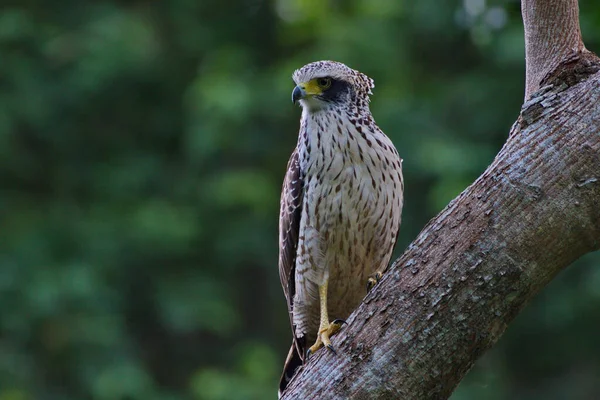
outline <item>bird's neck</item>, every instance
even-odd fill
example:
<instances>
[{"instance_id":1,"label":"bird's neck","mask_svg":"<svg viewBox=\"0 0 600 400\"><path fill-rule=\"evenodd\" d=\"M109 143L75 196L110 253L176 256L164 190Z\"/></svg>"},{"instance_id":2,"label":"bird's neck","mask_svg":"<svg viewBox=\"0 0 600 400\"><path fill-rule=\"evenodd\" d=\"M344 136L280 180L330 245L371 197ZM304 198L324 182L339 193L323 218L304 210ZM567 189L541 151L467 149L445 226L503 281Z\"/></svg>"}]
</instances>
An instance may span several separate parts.
<instances>
[{"instance_id":1,"label":"bird's neck","mask_svg":"<svg viewBox=\"0 0 600 400\"><path fill-rule=\"evenodd\" d=\"M343 153L352 159L360 157L357 146L374 133L372 129L367 128L364 118L370 118L370 112L356 109L325 109L316 111L304 109L302 114L298 145L301 168L306 171L323 163L328 159L332 159L333 154ZM360 125L358 129L357 126L360 119Z\"/></svg>"}]
</instances>

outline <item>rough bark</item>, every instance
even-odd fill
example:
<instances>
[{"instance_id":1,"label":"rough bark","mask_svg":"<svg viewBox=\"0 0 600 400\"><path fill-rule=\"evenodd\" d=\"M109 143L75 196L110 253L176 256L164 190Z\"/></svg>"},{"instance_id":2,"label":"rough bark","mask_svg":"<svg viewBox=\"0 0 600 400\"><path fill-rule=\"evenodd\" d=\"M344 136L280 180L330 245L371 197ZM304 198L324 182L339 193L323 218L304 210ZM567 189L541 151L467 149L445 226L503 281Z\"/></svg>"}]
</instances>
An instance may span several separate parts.
<instances>
[{"instance_id":1,"label":"rough bark","mask_svg":"<svg viewBox=\"0 0 600 400\"><path fill-rule=\"evenodd\" d=\"M511 130L508 141L485 172L428 224L348 320L348 324L332 341L338 352L318 351L285 391L284 399L443 399L448 397L479 356L494 344L524 305L559 272L582 255L600 248L600 71L600 61L565 31L565 41L547 37L561 34L549 23L563 23L563 29L580 31L575 10L575 26L571 19L576 1L524 0L523 10L527 41L527 101ZM550 6L569 17L557 22L548 10ZM560 54L558 61L543 54Z\"/></svg>"}]
</instances>

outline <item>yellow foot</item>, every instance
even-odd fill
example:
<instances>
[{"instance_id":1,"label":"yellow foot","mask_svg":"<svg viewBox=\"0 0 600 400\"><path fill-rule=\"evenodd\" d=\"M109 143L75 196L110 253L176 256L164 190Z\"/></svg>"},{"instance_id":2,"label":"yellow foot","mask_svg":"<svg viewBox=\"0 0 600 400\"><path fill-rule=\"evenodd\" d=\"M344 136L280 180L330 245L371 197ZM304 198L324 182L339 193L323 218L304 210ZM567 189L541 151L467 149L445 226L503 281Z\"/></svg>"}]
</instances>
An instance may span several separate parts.
<instances>
[{"instance_id":1,"label":"yellow foot","mask_svg":"<svg viewBox=\"0 0 600 400\"><path fill-rule=\"evenodd\" d=\"M367 292L369 292L381 279L383 275L382 272L377 271L373 276L372 276L368 278L367 283Z\"/></svg>"},{"instance_id":2,"label":"yellow foot","mask_svg":"<svg viewBox=\"0 0 600 400\"><path fill-rule=\"evenodd\" d=\"M326 325L321 327L318 334L316 342L308 349L307 354L309 356L314 353L319 349L324 346L326 347L335 354L335 350L331 343L330 338L332 336L340 330L342 326L345 322L344 320L337 319L332 322Z\"/></svg>"}]
</instances>

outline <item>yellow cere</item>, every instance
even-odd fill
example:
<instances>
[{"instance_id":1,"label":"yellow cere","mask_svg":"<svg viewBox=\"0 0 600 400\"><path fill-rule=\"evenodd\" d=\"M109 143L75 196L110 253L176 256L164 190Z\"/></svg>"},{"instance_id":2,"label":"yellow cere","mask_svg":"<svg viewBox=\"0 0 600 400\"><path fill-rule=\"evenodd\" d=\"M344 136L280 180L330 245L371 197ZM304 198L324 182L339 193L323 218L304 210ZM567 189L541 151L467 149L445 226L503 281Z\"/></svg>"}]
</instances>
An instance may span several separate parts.
<instances>
[{"instance_id":1,"label":"yellow cere","mask_svg":"<svg viewBox=\"0 0 600 400\"><path fill-rule=\"evenodd\" d=\"M321 94L323 90L322 89L317 82L319 80L317 79L313 79L307 82L303 83L297 86L299 86L304 89L307 95L317 95Z\"/></svg>"}]
</instances>

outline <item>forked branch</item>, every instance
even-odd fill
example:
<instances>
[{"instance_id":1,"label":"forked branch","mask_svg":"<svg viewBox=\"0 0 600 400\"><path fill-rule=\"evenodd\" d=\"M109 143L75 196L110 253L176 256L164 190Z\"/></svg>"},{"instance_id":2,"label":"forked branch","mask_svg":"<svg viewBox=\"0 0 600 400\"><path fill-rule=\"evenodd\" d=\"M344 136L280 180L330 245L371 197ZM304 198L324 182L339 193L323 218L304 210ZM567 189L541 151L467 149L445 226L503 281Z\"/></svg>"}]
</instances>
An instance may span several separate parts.
<instances>
[{"instance_id":1,"label":"forked branch","mask_svg":"<svg viewBox=\"0 0 600 400\"><path fill-rule=\"evenodd\" d=\"M521 5L524 24L526 56L526 83L525 100L529 99L532 94L539 89L542 82L547 75L556 69L563 61L586 51L581 35L579 21L579 9L577 0L523 0Z\"/></svg>"}]
</instances>

